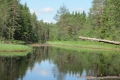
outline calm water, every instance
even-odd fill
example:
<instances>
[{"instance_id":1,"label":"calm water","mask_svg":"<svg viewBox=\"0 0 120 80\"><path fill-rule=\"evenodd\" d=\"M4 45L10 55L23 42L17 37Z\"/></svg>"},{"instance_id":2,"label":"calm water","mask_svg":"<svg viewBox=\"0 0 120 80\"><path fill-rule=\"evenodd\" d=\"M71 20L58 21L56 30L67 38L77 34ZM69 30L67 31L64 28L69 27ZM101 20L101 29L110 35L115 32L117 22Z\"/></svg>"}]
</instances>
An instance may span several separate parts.
<instances>
[{"instance_id":1,"label":"calm water","mask_svg":"<svg viewBox=\"0 0 120 80\"><path fill-rule=\"evenodd\" d=\"M95 77L98 76L118 76L120 73L120 54L98 53L83 52L79 52L71 50L67 50L58 48L50 47L41 47L37 48L34 48L33 52L27 55L28 56L16 57L0 57L0 80L101 80L99 79L89 79L92 78L88 76L91 76ZM102 79L105 80L120 80L120 79Z\"/></svg>"}]
</instances>

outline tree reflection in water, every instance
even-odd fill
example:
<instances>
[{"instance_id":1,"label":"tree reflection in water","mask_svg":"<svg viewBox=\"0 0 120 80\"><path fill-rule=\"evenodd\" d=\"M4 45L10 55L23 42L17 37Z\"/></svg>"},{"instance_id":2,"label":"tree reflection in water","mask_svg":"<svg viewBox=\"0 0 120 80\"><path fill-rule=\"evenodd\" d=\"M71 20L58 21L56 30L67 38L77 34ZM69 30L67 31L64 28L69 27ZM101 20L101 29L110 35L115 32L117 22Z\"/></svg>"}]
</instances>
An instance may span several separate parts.
<instances>
[{"instance_id":1,"label":"tree reflection in water","mask_svg":"<svg viewBox=\"0 0 120 80\"><path fill-rule=\"evenodd\" d=\"M85 52L77 52L77 51L61 49L61 48L50 47L44 46L46 47L40 47L34 48L33 53L31 53L26 56L8 57L0 57L0 74L1 80L16 80L20 79L21 80L23 79L25 75L27 70L30 69L32 70L34 67L35 63L40 63L45 60L47 60L55 65L52 69L53 75L57 80L65 80L67 74L73 75L77 77L83 76L84 71L86 75L84 76L92 76L96 77L105 76L119 76L120 72L120 54L114 53L101 53L93 52L95 53Z\"/></svg>"},{"instance_id":2,"label":"tree reflection in water","mask_svg":"<svg viewBox=\"0 0 120 80\"><path fill-rule=\"evenodd\" d=\"M52 72L53 70L53 73L54 77L58 80L65 80L65 78L66 74L60 71L59 70L57 66L54 66Z\"/></svg>"}]
</instances>

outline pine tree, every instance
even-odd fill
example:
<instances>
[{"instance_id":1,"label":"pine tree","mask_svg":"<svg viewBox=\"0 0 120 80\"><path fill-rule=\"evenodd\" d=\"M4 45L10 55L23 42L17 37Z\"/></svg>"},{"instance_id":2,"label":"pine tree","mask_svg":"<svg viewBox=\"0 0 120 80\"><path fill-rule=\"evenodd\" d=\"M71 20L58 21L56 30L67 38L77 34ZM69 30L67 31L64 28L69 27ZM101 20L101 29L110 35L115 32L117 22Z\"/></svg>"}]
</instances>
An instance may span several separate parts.
<instances>
[{"instance_id":1,"label":"pine tree","mask_svg":"<svg viewBox=\"0 0 120 80\"><path fill-rule=\"evenodd\" d=\"M9 2L9 17L7 23L8 21L7 27L8 25L9 33L9 37L7 38L11 39L14 39L14 34L16 29L19 24L18 19L19 21L19 15L20 17L19 12L20 11L19 4L19 0L12 0L7 2Z\"/></svg>"},{"instance_id":2,"label":"pine tree","mask_svg":"<svg viewBox=\"0 0 120 80\"><path fill-rule=\"evenodd\" d=\"M21 41L22 40L28 42L30 36L29 32L30 33L29 29L30 31L29 27L31 27L30 23L31 25L31 21L30 18L31 20L31 16L28 6L27 8L27 4L25 4L25 6L24 4L22 8L21 11L22 9L21 19L22 23L21 21L20 34Z\"/></svg>"},{"instance_id":3,"label":"pine tree","mask_svg":"<svg viewBox=\"0 0 120 80\"><path fill-rule=\"evenodd\" d=\"M119 12L120 10L119 5L120 7L120 1L118 0L115 1L111 0L106 0L105 4L105 8L104 11L102 24L101 33L101 38L104 38L112 40L120 40L119 36L120 34L120 29L119 31L120 27L120 25L119 27L120 23L119 20L120 20L119 16L120 16Z\"/></svg>"},{"instance_id":4,"label":"pine tree","mask_svg":"<svg viewBox=\"0 0 120 80\"><path fill-rule=\"evenodd\" d=\"M57 24L58 28L58 37L59 35L58 39L61 40L67 40L67 37L69 37L67 33L69 32L67 32L68 30L67 25L66 27L67 23L66 20L69 14L70 14L68 9L67 9L66 5L63 4L57 12L57 13L54 18L57 22L58 20Z\"/></svg>"},{"instance_id":5,"label":"pine tree","mask_svg":"<svg viewBox=\"0 0 120 80\"><path fill-rule=\"evenodd\" d=\"M9 15L8 11L9 7L8 4L8 0L0 0L0 13L1 11L0 16L0 37L3 38L3 37L6 38L6 35L4 33L6 32L7 28L7 20Z\"/></svg>"},{"instance_id":6,"label":"pine tree","mask_svg":"<svg viewBox=\"0 0 120 80\"><path fill-rule=\"evenodd\" d=\"M30 36L29 41L36 42L40 41L39 40L39 38L38 34L39 36L38 31L39 31L38 24L37 17L35 13L34 12L31 16L31 27L29 27L29 32Z\"/></svg>"},{"instance_id":7,"label":"pine tree","mask_svg":"<svg viewBox=\"0 0 120 80\"><path fill-rule=\"evenodd\" d=\"M100 27L102 23L102 16L104 8L104 4L105 0L93 0L92 4L92 8L91 6L90 11L88 16L88 20L91 20L89 22L91 23L89 24L92 28L90 29L93 29L89 31L93 31L92 35L90 36L95 37L99 37L99 33Z\"/></svg>"}]
</instances>

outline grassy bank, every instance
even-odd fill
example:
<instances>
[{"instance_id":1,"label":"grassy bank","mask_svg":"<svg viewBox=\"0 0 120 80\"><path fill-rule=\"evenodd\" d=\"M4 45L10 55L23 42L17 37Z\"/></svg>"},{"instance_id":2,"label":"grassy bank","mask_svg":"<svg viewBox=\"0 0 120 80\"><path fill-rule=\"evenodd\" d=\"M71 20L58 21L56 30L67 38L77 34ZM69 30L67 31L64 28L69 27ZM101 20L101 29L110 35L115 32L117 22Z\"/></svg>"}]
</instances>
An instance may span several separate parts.
<instances>
[{"instance_id":1,"label":"grassy bank","mask_svg":"<svg viewBox=\"0 0 120 80\"><path fill-rule=\"evenodd\" d=\"M14 55L24 55L28 54L28 53L31 49L29 46L16 44L8 44L0 43L0 56L4 56L5 54L5 56Z\"/></svg>"},{"instance_id":2,"label":"grassy bank","mask_svg":"<svg viewBox=\"0 0 120 80\"><path fill-rule=\"evenodd\" d=\"M62 48L76 50L77 50L81 51L79 50L84 51L86 52L87 51L102 51L100 52L105 51L118 52L120 51L119 47L120 49L120 46L118 45L114 45L105 43L95 42L89 41L85 41L79 40L81 41L48 41L47 43L51 45L52 46L61 47Z\"/></svg>"}]
</instances>

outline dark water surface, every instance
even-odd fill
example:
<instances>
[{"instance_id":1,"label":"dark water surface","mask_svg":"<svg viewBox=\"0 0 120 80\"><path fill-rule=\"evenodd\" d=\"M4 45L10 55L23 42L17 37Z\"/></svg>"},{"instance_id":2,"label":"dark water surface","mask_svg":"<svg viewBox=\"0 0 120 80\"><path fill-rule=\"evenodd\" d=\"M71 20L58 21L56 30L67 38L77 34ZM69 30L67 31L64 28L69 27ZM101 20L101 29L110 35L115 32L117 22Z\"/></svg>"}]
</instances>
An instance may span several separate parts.
<instances>
[{"instance_id":1,"label":"dark water surface","mask_svg":"<svg viewBox=\"0 0 120 80\"><path fill-rule=\"evenodd\" d=\"M108 76L119 77L120 75L120 54L110 53L112 54L106 53L100 53L94 52L96 53L84 52L77 52L77 51L61 49L61 48L50 47L44 46L46 47L40 47L34 48L33 53L28 54L27 56L15 57L0 57L0 80L120 80L120 78L112 79L113 78L105 79L101 79L104 75L104 77ZM98 79L95 78L98 77Z\"/></svg>"}]
</instances>

